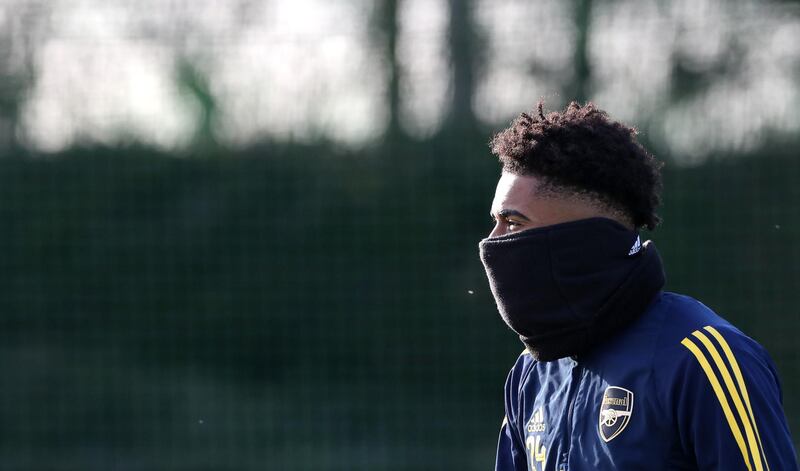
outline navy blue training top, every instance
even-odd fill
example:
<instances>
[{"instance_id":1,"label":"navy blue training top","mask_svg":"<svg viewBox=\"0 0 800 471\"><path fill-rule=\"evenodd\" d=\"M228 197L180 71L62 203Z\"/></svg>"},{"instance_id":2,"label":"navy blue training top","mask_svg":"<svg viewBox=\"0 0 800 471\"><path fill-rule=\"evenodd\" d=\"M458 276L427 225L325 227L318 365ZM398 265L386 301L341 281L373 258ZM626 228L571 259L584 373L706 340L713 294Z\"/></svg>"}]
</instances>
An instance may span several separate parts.
<instances>
[{"instance_id":1,"label":"navy blue training top","mask_svg":"<svg viewBox=\"0 0 800 471\"><path fill-rule=\"evenodd\" d=\"M780 385L774 364L764 349L701 303L689 297L662 292L634 324L577 361L567 357L553 362L538 362L524 351L508 375L505 387L505 418L500 431L495 471L716 470L781 471L798 469L796 455L783 411Z\"/></svg>"}]
</instances>

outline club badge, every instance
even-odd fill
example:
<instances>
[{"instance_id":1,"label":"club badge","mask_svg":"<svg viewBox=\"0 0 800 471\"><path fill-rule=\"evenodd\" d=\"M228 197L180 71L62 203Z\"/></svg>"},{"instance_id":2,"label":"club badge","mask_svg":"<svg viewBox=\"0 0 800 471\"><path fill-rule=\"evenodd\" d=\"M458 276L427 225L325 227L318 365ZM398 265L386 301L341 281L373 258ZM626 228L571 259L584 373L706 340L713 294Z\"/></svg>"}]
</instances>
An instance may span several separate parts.
<instances>
[{"instance_id":1,"label":"club badge","mask_svg":"<svg viewBox=\"0 0 800 471\"><path fill-rule=\"evenodd\" d=\"M601 404L599 416L599 433L601 437L605 442L609 442L620 434L629 423L633 408L634 393L624 388L613 386L609 386L605 390Z\"/></svg>"}]
</instances>

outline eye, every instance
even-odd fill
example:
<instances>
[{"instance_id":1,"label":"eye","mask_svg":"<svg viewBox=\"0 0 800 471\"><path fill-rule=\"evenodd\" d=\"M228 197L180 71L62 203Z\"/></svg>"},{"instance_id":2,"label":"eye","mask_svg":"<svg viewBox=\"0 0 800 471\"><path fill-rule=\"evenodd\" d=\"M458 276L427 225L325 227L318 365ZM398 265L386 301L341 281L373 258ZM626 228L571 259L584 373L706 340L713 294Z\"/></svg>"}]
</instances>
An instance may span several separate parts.
<instances>
[{"instance_id":1,"label":"eye","mask_svg":"<svg viewBox=\"0 0 800 471\"><path fill-rule=\"evenodd\" d=\"M508 219L507 224L509 230L514 230L520 227L521 225L519 222L511 220L509 220Z\"/></svg>"}]
</instances>

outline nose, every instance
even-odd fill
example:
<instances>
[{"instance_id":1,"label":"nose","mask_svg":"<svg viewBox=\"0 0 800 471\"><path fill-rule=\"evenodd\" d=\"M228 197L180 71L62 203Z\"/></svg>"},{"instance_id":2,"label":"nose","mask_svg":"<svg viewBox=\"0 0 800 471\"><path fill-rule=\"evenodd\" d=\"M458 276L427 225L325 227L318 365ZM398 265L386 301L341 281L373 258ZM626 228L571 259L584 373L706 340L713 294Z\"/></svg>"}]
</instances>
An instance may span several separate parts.
<instances>
[{"instance_id":1,"label":"nose","mask_svg":"<svg viewBox=\"0 0 800 471\"><path fill-rule=\"evenodd\" d=\"M499 236L503 234L503 229L502 231L501 223L498 221L488 236L490 238Z\"/></svg>"}]
</instances>

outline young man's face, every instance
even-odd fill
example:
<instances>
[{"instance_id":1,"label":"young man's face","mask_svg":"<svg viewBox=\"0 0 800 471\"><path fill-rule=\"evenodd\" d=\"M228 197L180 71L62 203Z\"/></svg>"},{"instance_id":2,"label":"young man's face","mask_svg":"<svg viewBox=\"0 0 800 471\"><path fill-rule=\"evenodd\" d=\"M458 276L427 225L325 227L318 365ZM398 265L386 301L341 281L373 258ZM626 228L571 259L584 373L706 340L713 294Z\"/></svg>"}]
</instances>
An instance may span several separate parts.
<instances>
[{"instance_id":1,"label":"young man's face","mask_svg":"<svg viewBox=\"0 0 800 471\"><path fill-rule=\"evenodd\" d=\"M539 178L532 176L515 175L503 171L497 186L491 209L491 216L495 221L495 225L488 237L496 237L515 232L566 222L593 217L610 217L606 213L583 198L574 198L553 195L552 192L545 194L539 191Z\"/></svg>"}]
</instances>

